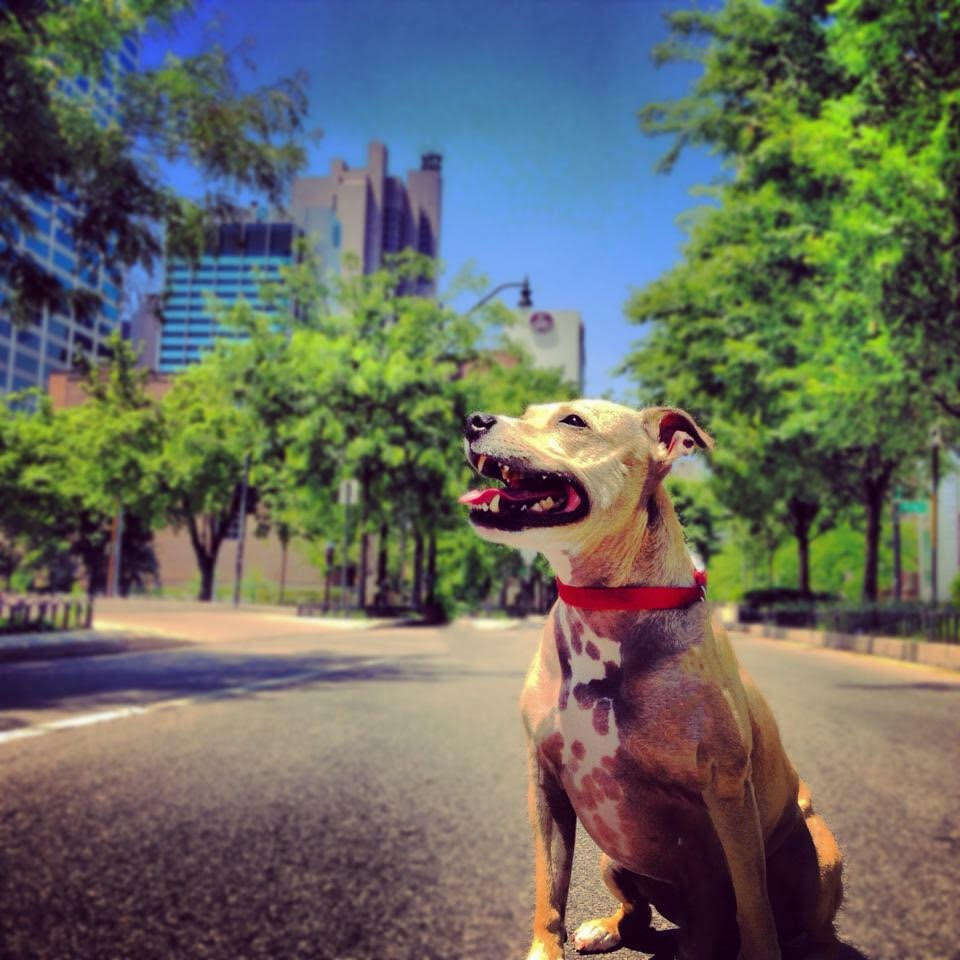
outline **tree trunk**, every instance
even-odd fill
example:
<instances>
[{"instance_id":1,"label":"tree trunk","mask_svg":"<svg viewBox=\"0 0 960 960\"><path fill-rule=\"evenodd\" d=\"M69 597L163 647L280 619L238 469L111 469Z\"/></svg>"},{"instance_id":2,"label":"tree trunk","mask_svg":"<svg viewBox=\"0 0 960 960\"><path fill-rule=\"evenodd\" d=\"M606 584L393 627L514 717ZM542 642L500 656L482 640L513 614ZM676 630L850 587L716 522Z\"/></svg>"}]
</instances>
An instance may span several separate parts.
<instances>
[{"instance_id":1,"label":"tree trunk","mask_svg":"<svg viewBox=\"0 0 960 960\"><path fill-rule=\"evenodd\" d=\"M200 571L201 580L198 596L198 601L208 602L213 599L215 564L215 559L198 553L197 558Z\"/></svg>"},{"instance_id":2,"label":"tree trunk","mask_svg":"<svg viewBox=\"0 0 960 960\"><path fill-rule=\"evenodd\" d=\"M278 602L282 605L285 599L285 591L287 572L288 549L289 543L289 536L281 536L281 561L280 582Z\"/></svg>"},{"instance_id":3,"label":"tree trunk","mask_svg":"<svg viewBox=\"0 0 960 960\"><path fill-rule=\"evenodd\" d=\"M798 551L798 586L799 590L806 594L810 594L810 542L808 529L801 533L797 532L796 536Z\"/></svg>"},{"instance_id":4,"label":"tree trunk","mask_svg":"<svg viewBox=\"0 0 960 960\"><path fill-rule=\"evenodd\" d=\"M389 525L385 522L380 525L378 540L377 581L378 592L377 603L386 605L388 598L388 581L389 559L388 555Z\"/></svg>"},{"instance_id":5,"label":"tree trunk","mask_svg":"<svg viewBox=\"0 0 960 960\"><path fill-rule=\"evenodd\" d=\"M435 602L436 566L436 556L437 552L436 531L431 531L429 535L427 563L426 590L426 600L427 604L432 606Z\"/></svg>"},{"instance_id":6,"label":"tree trunk","mask_svg":"<svg viewBox=\"0 0 960 960\"><path fill-rule=\"evenodd\" d=\"M359 610L364 610L366 607L366 590L368 566L369 542L369 533L363 532L361 536L361 540L360 557L357 588L357 605Z\"/></svg>"},{"instance_id":7,"label":"tree trunk","mask_svg":"<svg viewBox=\"0 0 960 960\"><path fill-rule=\"evenodd\" d=\"M193 514L187 512L186 521L201 578L198 600L207 602L213 599L214 577L217 557L229 520L229 516L222 516L217 520L209 515L204 517L207 537L205 543Z\"/></svg>"},{"instance_id":8,"label":"tree trunk","mask_svg":"<svg viewBox=\"0 0 960 960\"><path fill-rule=\"evenodd\" d=\"M790 499L788 507L792 532L797 541L798 555L798 588L805 593L810 593L810 532L811 528L820 508L820 504L814 501L804 500L795 497Z\"/></svg>"},{"instance_id":9,"label":"tree trunk","mask_svg":"<svg viewBox=\"0 0 960 960\"><path fill-rule=\"evenodd\" d=\"M885 487L871 485L867 489L864 501L867 523L864 574L862 594L864 601L875 602L878 597L878 572L879 546L882 527L882 513Z\"/></svg>"},{"instance_id":10,"label":"tree trunk","mask_svg":"<svg viewBox=\"0 0 960 960\"><path fill-rule=\"evenodd\" d=\"M422 599L424 548L423 535L419 531L414 532L414 560L413 581L412 604L415 610L419 611L422 607Z\"/></svg>"}]
</instances>

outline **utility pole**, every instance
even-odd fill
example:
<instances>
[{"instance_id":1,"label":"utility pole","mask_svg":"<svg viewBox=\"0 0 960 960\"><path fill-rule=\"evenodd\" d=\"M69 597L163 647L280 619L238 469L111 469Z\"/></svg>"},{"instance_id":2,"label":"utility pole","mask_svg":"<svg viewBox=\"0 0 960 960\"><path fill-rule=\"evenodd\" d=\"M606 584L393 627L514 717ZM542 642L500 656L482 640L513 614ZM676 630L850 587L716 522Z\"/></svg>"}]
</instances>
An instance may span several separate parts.
<instances>
[{"instance_id":1,"label":"utility pole","mask_svg":"<svg viewBox=\"0 0 960 960\"><path fill-rule=\"evenodd\" d=\"M939 456L942 439L939 425L935 425L931 433L931 470L932 476L931 507L931 600L934 607L938 602L938 496L939 474Z\"/></svg>"},{"instance_id":2,"label":"utility pole","mask_svg":"<svg viewBox=\"0 0 960 960\"><path fill-rule=\"evenodd\" d=\"M113 530L113 541L108 570L107 595L117 598L120 594L120 588L122 557L122 541L124 526L124 510L121 502L114 517Z\"/></svg>"},{"instance_id":3,"label":"utility pole","mask_svg":"<svg viewBox=\"0 0 960 960\"><path fill-rule=\"evenodd\" d=\"M902 576L901 543L899 500L896 493L892 499L892 540L894 575L894 598L897 603L902 602Z\"/></svg>"},{"instance_id":4,"label":"utility pole","mask_svg":"<svg viewBox=\"0 0 960 960\"><path fill-rule=\"evenodd\" d=\"M243 477L241 484L237 521L238 527L233 606L237 608L240 604L241 589L243 573L245 538L246 516L246 506L249 477L250 456L248 452L244 459Z\"/></svg>"}]
</instances>

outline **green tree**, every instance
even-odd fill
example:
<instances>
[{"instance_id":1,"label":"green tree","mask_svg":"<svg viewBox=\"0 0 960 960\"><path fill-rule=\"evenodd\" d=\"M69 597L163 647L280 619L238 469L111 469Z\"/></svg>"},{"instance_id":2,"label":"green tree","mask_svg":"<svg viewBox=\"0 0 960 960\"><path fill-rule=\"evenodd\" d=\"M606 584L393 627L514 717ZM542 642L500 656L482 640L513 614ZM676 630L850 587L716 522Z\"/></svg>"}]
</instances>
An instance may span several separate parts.
<instances>
[{"instance_id":1,"label":"green tree","mask_svg":"<svg viewBox=\"0 0 960 960\"><path fill-rule=\"evenodd\" d=\"M418 295L423 279L433 280L438 266L431 260L408 251L389 259L383 269L364 275L349 267L327 287L307 249L300 262L282 269L280 282L272 292L278 312L257 314L244 304L230 308L222 318L247 332L249 341L225 347L205 362L221 364L238 406L252 416L247 438L252 451L252 476L274 525L340 543L344 511L335 504L337 487L348 478L358 481L359 576L357 602L366 607L374 598L365 595L366 573L376 563L382 597L390 581L389 544L412 539L414 559L412 596L416 607L431 608L450 592L439 588L439 533L460 527L464 518L455 501L466 480L461 437L463 415L481 403L505 408L570 395L558 373L533 370L529 360L514 349L493 360L483 346L502 318L495 309L465 317L436 300ZM381 552L374 561L369 548L372 535L377 533Z\"/></svg>"},{"instance_id":2,"label":"green tree","mask_svg":"<svg viewBox=\"0 0 960 960\"><path fill-rule=\"evenodd\" d=\"M831 54L831 26L822 3L789 0L768 5L757 0L731 0L717 13L681 11L671 15L673 38L657 52L660 58L694 57L704 64L703 75L688 98L647 108L641 118L647 133L673 133L676 139L664 162L667 169L686 144L708 144L729 160L729 180L713 192L718 205L701 213L693 226L683 262L632 300L629 315L652 329L625 364L645 388L702 413L730 454L717 456L718 496L760 533L772 518L797 538L800 584L809 588L809 543L828 500L858 498L867 516L863 591L869 599L877 595L877 560L883 502L897 469L919 449L916 437L890 427L924 417L916 382L883 329L883 286L862 242L854 269L837 271L835 253L851 236L840 237L835 225L858 220L857 193L837 168L842 139L812 135L850 91L849 74Z\"/></svg>"},{"instance_id":3,"label":"green tree","mask_svg":"<svg viewBox=\"0 0 960 960\"><path fill-rule=\"evenodd\" d=\"M251 437L254 430L254 418L249 411L238 406L224 366L215 362L204 362L189 368L179 375L173 387L163 399L164 439L156 462L162 486L158 500L166 520L174 529L187 529L200 573L199 600L208 601L213 598L215 568L220 549L238 515L245 458L252 454ZM251 496L247 501L248 513L255 505Z\"/></svg>"},{"instance_id":4,"label":"green tree","mask_svg":"<svg viewBox=\"0 0 960 960\"><path fill-rule=\"evenodd\" d=\"M126 520L122 545L127 555L127 584L152 563L149 549L157 489L157 477L154 468L161 432L160 412L144 393L144 373L136 368L133 351L117 336L110 341L113 357L98 368L88 369L82 385L88 397L85 404L55 412L46 397L6 397L0 454L0 492L10 508L3 511L2 530L6 537L24 547L24 562L29 566L65 569L59 559L67 555L82 562L90 595L105 586L107 561L119 507L123 508ZM69 578L52 585L69 586Z\"/></svg>"},{"instance_id":5,"label":"green tree","mask_svg":"<svg viewBox=\"0 0 960 960\"><path fill-rule=\"evenodd\" d=\"M107 262L116 267L150 266L166 245L172 255L201 253L207 223L232 212L232 205L218 189L248 190L279 201L290 178L305 159L299 142L306 107L303 76L280 80L253 91L241 91L227 54L216 46L192 58L169 55L160 67L128 73L118 79L118 114L104 123L97 116L95 95L70 88L78 75L95 83L105 76L107 58L121 49L124 38L167 24L193 6L186 0L17 0L0 7L0 208L0 280L9 291L7 306L16 321L24 321L44 306L86 312L98 305L97 295L65 286L16 245L17 233L33 229L23 194L71 198L79 214L67 227L82 263ZM200 204L185 200L164 184L156 160L189 162L215 189Z\"/></svg>"}]
</instances>

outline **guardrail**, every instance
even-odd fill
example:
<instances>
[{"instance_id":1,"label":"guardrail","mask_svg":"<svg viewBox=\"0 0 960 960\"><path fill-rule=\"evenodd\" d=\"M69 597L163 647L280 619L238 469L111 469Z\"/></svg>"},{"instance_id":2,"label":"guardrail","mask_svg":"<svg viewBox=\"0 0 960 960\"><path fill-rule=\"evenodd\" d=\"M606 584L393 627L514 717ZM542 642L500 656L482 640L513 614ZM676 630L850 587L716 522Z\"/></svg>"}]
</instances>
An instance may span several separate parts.
<instances>
[{"instance_id":1,"label":"guardrail","mask_svg":"<svg viewBox=\"0 0 960 960\"><path fill-rule=\"evenodd\" d=\"M88 629L92 626L93 612L93 599L57 598L5 598L0 595L0 635L35 632L50 630Z\"/></svg>"},{"instance_id":2,"label":"guardrail","mask_svg":"<svg viewBox=\"0 0 960 960\"><path fill-rule=\"evenodd\" d=\"M767 626L816 628L842 634L866 634L897 637L922 637L930 641L955 644L960 644L960 607L950 606L930 607L918 605L839 606L793 603L740 608L739 617L742 622L763 623Z\"/></svg>"}]
</instances>

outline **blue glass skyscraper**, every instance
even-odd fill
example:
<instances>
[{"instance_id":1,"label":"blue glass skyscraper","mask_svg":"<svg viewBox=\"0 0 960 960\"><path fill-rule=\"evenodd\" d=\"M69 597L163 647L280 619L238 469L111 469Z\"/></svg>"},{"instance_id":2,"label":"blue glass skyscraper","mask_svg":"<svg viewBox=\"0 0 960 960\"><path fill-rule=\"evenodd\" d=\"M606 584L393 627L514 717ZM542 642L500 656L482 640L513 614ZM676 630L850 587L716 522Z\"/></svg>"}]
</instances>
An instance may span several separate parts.
<instances>
[{"instance_id":1,"label":"blue glass skyscraper","mask_svg":"<svg viewBox=\"0 0 960 960\"><path fill-rule=\"evenodd\" d=\"M103 304L97 314L86 318L62 311L45 309L34 314L26 328L15 329L0 305L0 393L32 387L45 388L50 371L69 369L75 356L82 354L94 360L109 354L105 341L118 326L122 292L122 274L117 267L98 258L81 265L69 230L79 212L68 191L62 191L60 196L29 195L25 199L34 226L30 232L17 231L17 245L39 264L54 275L69 289L85 289L97 292ZM117 112L119 79L122 74L136 69L139 53L137 39L128 36L119 51L106 55L102 77L95 83L81 76L62 86L65 92L88 105L95 119L104 125L114 121Z\"/></svg>"},{"instance_id":2,"label":"blue glass skyscraper","mask_svg":"<svg viewBox=\"0 0 960 960\"><path fill-rule=\"evenodd\" d=\"M214 233L202 258L195 265L183 259L171 259L167 265L165 300L158 369L162 372L173 372L199 360L218 338L240 337L239 333L219 326L210 309L211 294L222 306L231 306L242 296L255 310L271 312L276 308L261 302L259 292L261 282L278 279L280 266L293 262L296 256L295 238L302 233L292 223L251 221L221 225Z\"/></svg>"}]
</instances>

